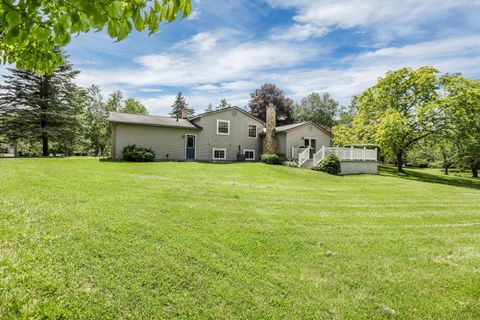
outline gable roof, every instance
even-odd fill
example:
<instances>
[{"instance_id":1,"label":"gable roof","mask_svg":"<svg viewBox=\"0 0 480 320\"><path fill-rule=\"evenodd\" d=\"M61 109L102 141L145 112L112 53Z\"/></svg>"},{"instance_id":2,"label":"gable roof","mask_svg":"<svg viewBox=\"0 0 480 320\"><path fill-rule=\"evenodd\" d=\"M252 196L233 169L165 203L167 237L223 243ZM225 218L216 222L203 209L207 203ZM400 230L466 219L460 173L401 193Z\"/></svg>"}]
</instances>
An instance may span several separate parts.
<instances>
[{"instance_id":1,"label":"gable roof","mask_svg":"<svg viewBox=\"0 0 480 320\"><path fill-rule=\"evenodd\" d=\"M219 113L230 110L236 110L250 117L251 118L256 120L263 124L266 123L254 116L250 113L237 106L231 106L223 109L217 110L212 111L203 113L198 115L196 115L189 119L190 121L192 120L213 114Z\"/></svg>"},{"instance_id":2,"label":"gable roof","mask_svg":"<svg viewBox=\"0 0 480 320\"><path fill-rule=\"evenodd\" d=\"M275 130L277 132L285 132L298 127L303 126L308 124L316 126L318 128L323 131L331 137L333 137L333 135L330 131L323 127L311 121L307 121L307 122L296 123L282 126L276 127Z\"/></svg>"},{"instance_id":3,"label":"gable roof","mask_svg":"<svg viewBox=\"0 0 480 320\"><path fill-rule=\"evenodd\" d=\"M143 115L125 113L117 112L110 112L109 117L109 122L115 123L134 124L153 126L170 127L175 128L179 128L200 129L200 127L196 125L185 119L179 119L168 117L159 116Z\"/></svg>"}]
</instances>

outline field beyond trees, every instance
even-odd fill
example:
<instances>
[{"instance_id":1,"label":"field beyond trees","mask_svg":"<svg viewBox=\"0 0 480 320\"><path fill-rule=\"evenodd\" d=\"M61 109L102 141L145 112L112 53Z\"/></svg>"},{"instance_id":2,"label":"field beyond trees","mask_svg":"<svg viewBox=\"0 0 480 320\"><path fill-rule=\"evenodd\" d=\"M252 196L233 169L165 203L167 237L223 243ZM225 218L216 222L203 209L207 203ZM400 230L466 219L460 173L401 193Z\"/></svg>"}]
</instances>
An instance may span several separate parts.
<instances>
[{"instance_id":1,"label":"field beyond trees","mask_svg":"<svg viewBox=\"0 0 480 320\"><path fill-rule=\"evenodd\" d=\"M198 163L128 163L69 158L65 159L0 159L0 318L70 318L74 319L163 318L283 318L472 319L480 319L480 181L472 178L442 175L440 170L408 170L400 175L391 167L382 168L379 175L333 176L308 170L255 163L214 164Z\"/></svg>"}]
</instances>

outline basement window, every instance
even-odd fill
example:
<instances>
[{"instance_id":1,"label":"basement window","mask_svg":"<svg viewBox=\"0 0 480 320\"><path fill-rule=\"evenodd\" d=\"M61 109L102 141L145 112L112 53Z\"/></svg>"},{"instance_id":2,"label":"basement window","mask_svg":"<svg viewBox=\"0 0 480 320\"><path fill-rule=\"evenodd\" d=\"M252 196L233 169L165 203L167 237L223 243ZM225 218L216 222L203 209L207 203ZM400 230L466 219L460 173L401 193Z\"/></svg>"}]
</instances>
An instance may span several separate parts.
<instances>
[{"instance_id":1,"label":"basement window","mask_svg":"<svg viewBox=\"0 0 480 320\"><path fill-rule=\"evenodd\" d=\"M224 135L229 135L230 131L230 121L228 120L219 120L221 119L217 120L217 134Z\"/></svg>"},{"instance_id":2,"label":"basement window","mask_svg":"<svg viewBox=\"0 0 480 320\"><path fill-rule=\"evenodd\" d=\"M226 160L226 149L224 148L213 148L212 156L213 160Z\"/></svg>"},{"instance_id":3,"label":"basement window","mask_svg":"<svg viewBox=\"0 0 480 320\"><path fill-rule=\"evenodd\" d=\"M253 149L246 149L245 148L244 153L245 160L250 161L255 161L255 150Z\"/></svg>"}]
</instances>

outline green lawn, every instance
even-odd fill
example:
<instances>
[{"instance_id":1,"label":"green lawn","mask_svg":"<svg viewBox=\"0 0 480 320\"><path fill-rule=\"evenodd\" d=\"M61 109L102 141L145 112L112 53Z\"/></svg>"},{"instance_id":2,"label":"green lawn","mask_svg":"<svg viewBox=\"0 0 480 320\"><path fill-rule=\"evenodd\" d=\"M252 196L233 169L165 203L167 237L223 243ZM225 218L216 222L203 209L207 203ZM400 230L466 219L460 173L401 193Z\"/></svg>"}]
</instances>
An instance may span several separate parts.
<instances>
[{"instance_id":1,"label":"green lawn","mask_svg":"<svg viewBox=\"0 0 480 320\"><path fill-rule=\"evenodd\" d=\"M415 319L480 319L480 180L441 175L439 170L409 171L407 175L397 175L391 168L383 168L379 176L365 175L338 177L301 169L250 163L216 165L201 163L156 163L136 164L117 162L101 162L95 159L32 159L0 160L0 318L70 318L74 319L137 318L258 318Z\"/></svg>"}]
</instances>

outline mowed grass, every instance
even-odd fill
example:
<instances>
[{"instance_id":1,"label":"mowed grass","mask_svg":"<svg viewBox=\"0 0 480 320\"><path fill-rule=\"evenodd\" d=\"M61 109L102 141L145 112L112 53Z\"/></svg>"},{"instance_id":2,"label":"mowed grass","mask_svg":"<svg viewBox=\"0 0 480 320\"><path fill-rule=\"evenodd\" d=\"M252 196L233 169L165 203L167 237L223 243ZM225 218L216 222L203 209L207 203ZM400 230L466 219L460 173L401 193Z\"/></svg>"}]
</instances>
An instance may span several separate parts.
<instances>
[{"instance_id":1,"label":"mowed grass","mask_svg":"<svg viewBox=\"0 0 480 320\"><path fill-rule=\"evenodd\" d=\"M218 164L194 163L145 163L101 162L96 159L19 159L0 161L0 318L43 318L102 319L134 318L297 319L480 319L480 180L442 176L430 171L409 171L407 175L399 175L389 168L382 169L381 174L337 177L302 169L252 163Z\"/></svg>"}]
</instances>

